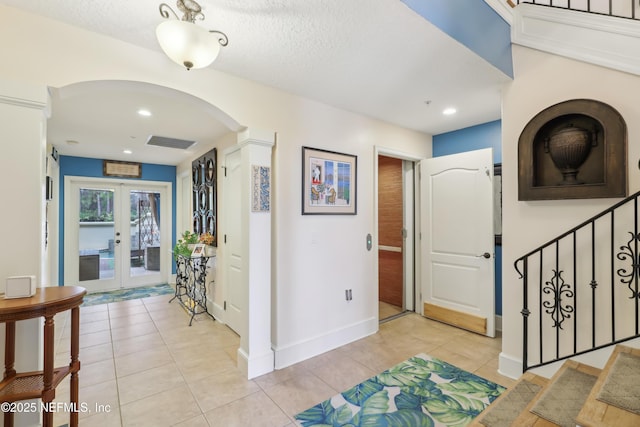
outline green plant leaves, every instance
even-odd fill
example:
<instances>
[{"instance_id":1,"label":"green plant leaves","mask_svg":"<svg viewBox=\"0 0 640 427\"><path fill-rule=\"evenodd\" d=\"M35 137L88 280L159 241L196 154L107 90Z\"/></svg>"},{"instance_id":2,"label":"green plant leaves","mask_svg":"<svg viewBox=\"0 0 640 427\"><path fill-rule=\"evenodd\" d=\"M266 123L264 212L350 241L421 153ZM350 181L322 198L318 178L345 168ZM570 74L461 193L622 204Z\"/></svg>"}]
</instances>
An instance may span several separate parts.
<instances>
[{"instance_id":1,"label":"green plant leaves","mask_svg":"<svg viewBox=\"0 0 640 427\"><path fill-rule=\"evenodd\" d=\"M450 427L462 427L468 424L492 401L504 391L504 387L465 371L447 363L425 355L419 355L399 364L380 374L361 383L350 389L295 416L295 418L306 427L434 427L436 423Z\"/></svg>"}]
</instances>

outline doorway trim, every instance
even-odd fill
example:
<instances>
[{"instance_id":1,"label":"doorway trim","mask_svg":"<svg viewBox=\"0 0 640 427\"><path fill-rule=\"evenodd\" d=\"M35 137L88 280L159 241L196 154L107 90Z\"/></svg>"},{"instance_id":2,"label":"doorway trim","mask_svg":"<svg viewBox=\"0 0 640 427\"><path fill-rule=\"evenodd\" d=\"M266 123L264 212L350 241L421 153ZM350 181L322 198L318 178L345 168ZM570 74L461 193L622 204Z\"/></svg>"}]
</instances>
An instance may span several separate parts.
<instances>
[{"instance_id":1,"label":"doorway trim","mask_svg":"<svg viewBox=\"0 0 640 427\"><path fill-rule=\"evenodd\" d=\"M378 251L379 233L378 229L379 225L378 211L379 205L378 195L379 183L379 178L378 161L380 156L384 156L403 160L414 164L414 179L410 186L405 186L403 197L403 209L405 213L410 212L413 216L414 227L408 234L413 240L413 244L410 252L406 252L403 268L405 273L410 272L412 274L404 274L403 282L403 298L406 310L410 307L412 311L422 314L422 311L416 305L416 301L420 301L419 272L420 264L414 261L419 258L419 245L417 244L418 232L415 220L418 214L419 200L419 193L417 187L417 174L415 165L424 158L394 149L375 145L374 148L374 205L373 209L374 219L374 246ZM377 255L375 258L375 277L379 279L379 263ZM375 289L376 294L375 303L379 304L378 286ZM406 169L403 163L403 176L406 176ZM379 317L377 306L376 308L376 317Z\"/></svg>"}]
</instances>

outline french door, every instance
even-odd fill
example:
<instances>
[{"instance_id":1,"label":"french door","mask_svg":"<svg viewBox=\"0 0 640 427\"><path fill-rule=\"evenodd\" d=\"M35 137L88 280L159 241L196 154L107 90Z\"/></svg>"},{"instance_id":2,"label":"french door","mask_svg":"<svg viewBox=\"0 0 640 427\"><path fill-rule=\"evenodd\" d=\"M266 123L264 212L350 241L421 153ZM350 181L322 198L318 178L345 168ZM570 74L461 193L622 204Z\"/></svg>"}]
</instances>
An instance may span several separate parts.
<instances>
[{"instance_id":1,"label":"french door","mask_svg":"<svg viewBox=\"0 0 640 427\"><path fill-rule=\"evenodd\" d=\"M90 292L95 292L155 284L166 283L170 269L171 217L169 206L170 183L166 183L105 179L93 179L78 177L65 177L64 283L83 286Z\"/></svg>"}]
</instances>

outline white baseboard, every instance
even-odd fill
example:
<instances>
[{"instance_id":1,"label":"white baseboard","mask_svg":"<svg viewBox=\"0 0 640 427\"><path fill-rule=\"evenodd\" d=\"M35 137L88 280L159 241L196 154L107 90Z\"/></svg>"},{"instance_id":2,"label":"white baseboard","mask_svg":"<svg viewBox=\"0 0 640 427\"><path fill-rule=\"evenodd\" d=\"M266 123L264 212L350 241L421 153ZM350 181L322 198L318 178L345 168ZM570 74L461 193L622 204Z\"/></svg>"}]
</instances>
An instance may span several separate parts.
<instances>
[{"instance_id":1,"label":"white baseboard","mask_svg":"<svg viewBox=\"0 0 640 427\"><path fill-rule=\"evenodd\" d=\"M501 352L499 356L499 365L498 372L502 375L506 376L510 378L517 379L522 375L523 371L523 367L522 360L506 354Z\"/></svg>"},{"instance_id":2,"label":"white baseboard","mask_svg":"<svg viewBox=\"0 0 640 427\"><path fill-rule=\"evenodd\" d=\"M275 347L275 369L281 369L347 344L378 332L378 321L376 317L371 318L314 337L288 345Z\"/></svg>"},{"instance_id":3,"label":"white baseboard","mask_svg":"<svg viewBox=\"0 0 640 427\"><path fill-rule=\"evenodd\" d=\"M274 369L274 352L270 350L263 354L250 356L245 353L242 348L238 348L237 353L238 367L246 376L248 380L250 380L259 376L272 372Z\"/></svg>"},{"instance_id":4,"label":"white baseboard","mask_svg":"<svg viewBox=\"0 0 640 427\"><path fill-rule=\"evenodd\" d=\"M212 314L216 321L217 321L222 324L225 324L225 318L224 316L225 312L224 307L218 304L213 301L207 295L207 310Z\"/></svg>"}]
</instances>

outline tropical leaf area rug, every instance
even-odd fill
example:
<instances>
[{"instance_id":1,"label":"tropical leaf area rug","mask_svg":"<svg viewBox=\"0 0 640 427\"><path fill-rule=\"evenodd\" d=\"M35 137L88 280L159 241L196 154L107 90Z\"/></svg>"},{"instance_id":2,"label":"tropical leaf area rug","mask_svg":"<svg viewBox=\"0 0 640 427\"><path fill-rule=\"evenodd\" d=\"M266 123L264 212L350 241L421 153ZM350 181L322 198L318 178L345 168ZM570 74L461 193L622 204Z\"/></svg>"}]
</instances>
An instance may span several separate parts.
<instances>
[{"instance_id":1,"label":"tropical leaf area rug","mask_svg":"<svg viewBox=\"0 0 640 427\"><path fill-rule=\"evenodd\" d=\"M462 427L467 425L504 391L504 387L442 361L423 354L419 354L360 384L296 415L297 422L304 427L435 427L441 426Z\"/></svg>"},{"instance_id":2,"label":"tropical leaf area rug","mask_svg":"<svg viewBox=\"0 0 640 427\"><path fill-rule=\"evenodd\" d=\"M99 304L103 304L141 298L145 298L160 295L167 295L174 294L174 290L169 284L160 284L160 285L121 289L113 291L88 294L84 297L82 306L90 306Z\"/></svg>"}]
</instances>

